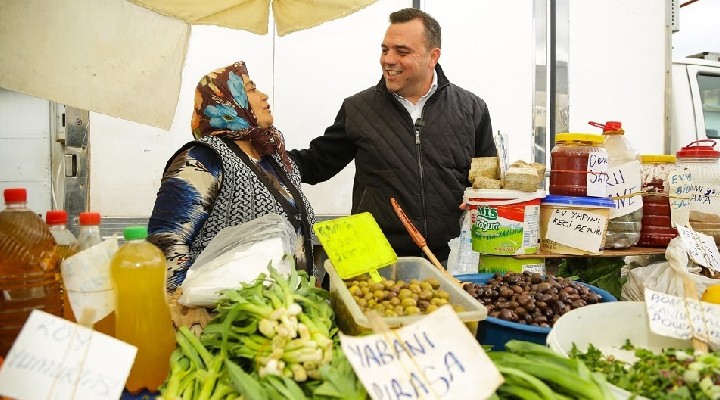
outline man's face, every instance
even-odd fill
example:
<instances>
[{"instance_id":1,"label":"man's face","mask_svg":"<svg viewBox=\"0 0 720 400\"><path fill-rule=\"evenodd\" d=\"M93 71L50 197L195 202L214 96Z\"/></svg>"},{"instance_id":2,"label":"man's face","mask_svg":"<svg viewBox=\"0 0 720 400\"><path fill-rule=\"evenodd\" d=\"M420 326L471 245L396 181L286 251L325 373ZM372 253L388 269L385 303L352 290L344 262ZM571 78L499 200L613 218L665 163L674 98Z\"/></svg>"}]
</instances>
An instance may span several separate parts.
<instances>
[{"instance_id":1,"label":"man's face","mask_svg":"<svg viewBox=\"0 0 720 400\"><path fill-rule=\"evenodd\" d=\"M247 75L243 74L242 77L249 104L256 117L258 125L263 128L269 128L273 123L273 116L270 110L270 106L268 102L268 96L257 89L254 83Z\"/></svg>"},{"instance_id":2,"label":"man's face","mask_svg":"<svg viewBox=\"0 0 720 400\"><path fill-rule=\"evenodd\" d=\"M432 81L435 66L440 54L440 48L428 49L424 34L424 26L420 20L413 20L409 22L389 25L382 43L382 51L380 60L387 89L415 103L428 91Z\"/></svg>"}]
</instances>

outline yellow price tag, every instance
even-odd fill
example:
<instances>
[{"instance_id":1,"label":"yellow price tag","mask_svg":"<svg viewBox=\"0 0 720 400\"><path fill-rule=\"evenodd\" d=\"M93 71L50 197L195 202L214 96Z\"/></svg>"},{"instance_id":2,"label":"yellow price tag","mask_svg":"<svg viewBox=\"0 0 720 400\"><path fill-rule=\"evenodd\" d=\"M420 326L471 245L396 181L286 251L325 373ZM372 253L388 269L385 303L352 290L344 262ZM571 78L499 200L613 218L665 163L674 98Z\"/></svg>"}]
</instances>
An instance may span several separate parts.
<instances>
[{"instance_id":1,"label":"yellow price tag","mask_svg":"<svg viewBox=\"0 0 720 400\"><path fill-rule=\"evenodd\" d=\"M339 276L344 280L361 274L370 272L397 262L397 256L377 223L369 212L357 214L316 223L313 229Z\"/></svg>"}]
</instances>

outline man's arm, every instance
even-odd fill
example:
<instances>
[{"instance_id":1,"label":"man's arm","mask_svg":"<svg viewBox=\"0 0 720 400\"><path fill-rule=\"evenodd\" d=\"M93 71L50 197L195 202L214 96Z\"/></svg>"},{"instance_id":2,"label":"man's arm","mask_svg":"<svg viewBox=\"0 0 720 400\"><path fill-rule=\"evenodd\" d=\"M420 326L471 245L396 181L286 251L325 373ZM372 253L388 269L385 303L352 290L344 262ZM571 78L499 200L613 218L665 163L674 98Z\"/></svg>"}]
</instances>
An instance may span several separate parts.
<instances>
[{"instance_id":1,"label":"man's arm","mask_svg":"<svg viewBox=\"0 0 720 400\"><path fill-rule=\"evenodd\" d=\"M303 183L314 184L326 181L341 171L348 163L354 159L356 152L355 144L347 137L345 108L343 104L337 116L334 123L326 129L324 135L317 137L311 141L308 149L287 151L299 168Z\"/></svg>"},{"instance_id":2,"label":"man's arm","mask_svg":"<svg viewBox=\"0 0 720 400\"><path fill-rule=\"evenodd\" d=\"M481 120L476 131L475 146L475 157L488 157L497 156L497 151L495 147L493 136L493 132L491 124L491 119L489 111L485 102L481 100L480 102L481 110Z\"/></svg>"}]
</instances>

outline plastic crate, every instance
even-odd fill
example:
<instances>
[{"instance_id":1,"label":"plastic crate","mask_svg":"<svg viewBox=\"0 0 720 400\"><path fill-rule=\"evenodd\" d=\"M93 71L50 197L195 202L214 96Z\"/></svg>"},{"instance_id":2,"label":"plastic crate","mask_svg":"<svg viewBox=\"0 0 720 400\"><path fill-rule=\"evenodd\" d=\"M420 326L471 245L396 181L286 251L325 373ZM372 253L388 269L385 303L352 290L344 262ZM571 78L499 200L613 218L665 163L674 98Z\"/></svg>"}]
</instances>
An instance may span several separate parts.
<instances>
[{"instance_id":1,"label":"plastic crate","mask_svg":"<svg viewBox=\"0 0 720 400\"><path fill-rule=\"evenodd\" d=\"M397 262L377 271L383 278L408 281L412 279L422 280L428 278L436 278L440 283L440 289L447 291L449 295L449 304L462 306L465 310L457 314L460 319L467 324L469 329L475 334L477 327L477 322L487 317L486 308L456 284L452 282L423 257L399 257ZM336 322L342 332L349 335L360 335L372 332L369 321L351 295L346 286L328 259L325 263L325 268L330 278L330 298L336 314ZM383 317L383 321L391 328L396 328L407 325L420 319L422 315L390 317Z\"/></svg>"},{"instance_id":2,"label":"plastic crate","mask_svg":"<svg viewBox=\"0 0 720 400\"><path fill-rule=\"evenodd\" d=\"M546 344L547 337L552 328L527 325L522 324L491 317L487 317L484 321L480 322L477 331L476 338L480 344L492 346L494 350L505 350L505 343L511 340L522 340L544 345ZM485 284L495 275L491 273L481 273L479 274L471 274L457 275L456 278L463 282L470 282L478 284ZM588 287L591 291L601 296L603 302L613 302L618 300L606 291L597 287L581 282L576 282ZM473 299L480 304L480 301Z\"/></svg>"}]
</instances>

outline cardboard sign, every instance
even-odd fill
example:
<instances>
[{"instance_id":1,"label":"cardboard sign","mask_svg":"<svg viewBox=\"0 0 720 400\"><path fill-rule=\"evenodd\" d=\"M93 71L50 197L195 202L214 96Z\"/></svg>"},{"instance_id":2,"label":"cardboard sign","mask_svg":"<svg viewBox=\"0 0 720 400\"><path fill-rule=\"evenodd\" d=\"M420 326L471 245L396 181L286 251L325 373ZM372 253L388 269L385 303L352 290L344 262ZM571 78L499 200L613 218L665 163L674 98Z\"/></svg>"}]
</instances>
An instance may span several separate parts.
<instances>
[{"instance_id":1,"label":"cardboard sign","mask_svg":"<svg viewBox=\"0 0 720 400\"><path fill-rule=\"evenodd\" d=\"M673 172L668 175L667 182L669 182L669 199L671 214L671 222L673 226L681 225L686 226L689 224L690 202L692 190L692 174L686 169Z\"/></svg>"},{"instance_id":2,"label":"cardboard sign","mask_svg":"<svg viewBox=\"0 0 720 400\"><path fill-rule=\"evenodd\" d=\"M657 292L646 288L644 293L650 328L652 332L660 335L682 339L690 339L694 337L710 344L715 348L720 348L720 305L703 302L696 299L684 299L664 293Z\"/></svg>"},{"instance_id":3,"label":"cardboard sign","mask_svg":"<svg viewBox=\"0 0 720 400\"><path fill-rule=\"evenodd\" d=\"M571 247L589 252L597 252L602 246L602 241L607 225L607 217L600 214L588 211L580 210L555 209L551 215L549 220L546 234L546 238L555 242Z\"/></svg>"},{"instance_id":4,"label":"cardboard sign","mask_svg":"<svg viewBox=\"0 0 720 400\"><path fill-rule=\"evenodd\" d=\"M378 225L370 213L366 212L317 223L312 227L334 267L342 279L347 279L397 262L397 256Z\"/></svg>"},{"instance_id":5,"label":"cardboard sign","mask_svg":"<svg viewBox=\"0 0 720 400\"><path fill-rule=\"evenodd\" d=\"M685 248L688 254L693 261L698 264L713 270L720 272L720 254L713 238L684 226L678 224L677 228L679 235L682 239Z\"/></svg>"},{"instance_id":6,"label":"cardboard sign","mask_svg":"<svg viewBox=\"0 0 720 400\"><path fill-rule=\"evenodd\" d=\"M357 337L341 335L341 346L356 373L373 400L384 400L409 398L440 399L465 399L470 398L483 399L489 397L503 381L502 376L478 343L452 309L447 305L413 323L398 329L372 335Z\"/></svg>"},{"instance_id":7,"label":"cardboard sign","mask_svg":"<svg viewBox=\"0 0 720 400\"><path fill-rule=\"evenodd\" d=\"M642 208L643 205L642 196L639 194L629 197L624 197L636 193L640 193L642 187L641 180L641 166L640 161L631 161L609 169L606 183L608 196L612 197L615 204L614 208L610 210L610 218L615 218L629 214Z\"/></svg>"},{"instance_id":8,"label":"cardboard sign","mask_svg":"<svg viewBox=\"0 0 720 400\"><path fill-rule=\"evenodd\" d=\"M588 171L586 180L587 192L587 196L594 197L607 197L607 189L606 185L607 181L607 174L608 162L607 153L601 152L590 152L587 165L587 171Z\"/></svg>"},{"instance_id":9,"label":"cardboard sign","mask_svg":"<svg viewBox=\"0 0 720 400\"><path fill-rule=\"evenodd\" d=\"M20 400L57 399L117 400L121 395L138 349L126 343L39 310L33 310L8 354L0 370L0 394Z\"/></svg>"}]
</instances>

